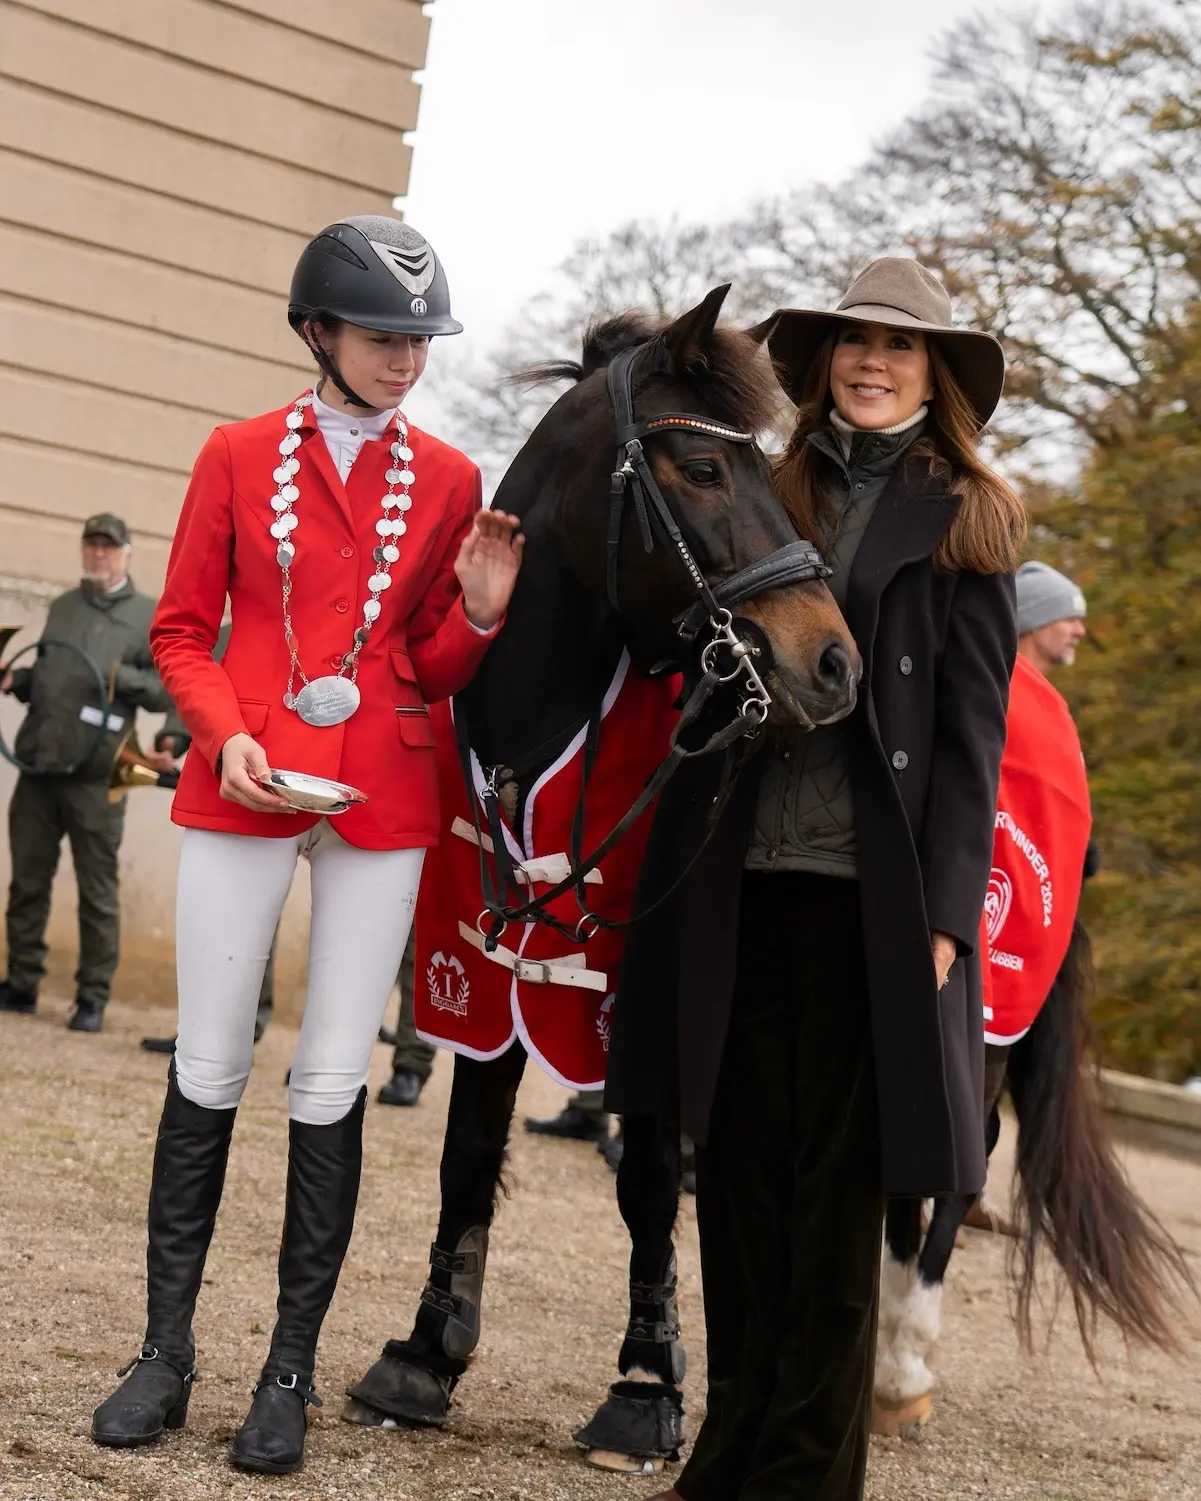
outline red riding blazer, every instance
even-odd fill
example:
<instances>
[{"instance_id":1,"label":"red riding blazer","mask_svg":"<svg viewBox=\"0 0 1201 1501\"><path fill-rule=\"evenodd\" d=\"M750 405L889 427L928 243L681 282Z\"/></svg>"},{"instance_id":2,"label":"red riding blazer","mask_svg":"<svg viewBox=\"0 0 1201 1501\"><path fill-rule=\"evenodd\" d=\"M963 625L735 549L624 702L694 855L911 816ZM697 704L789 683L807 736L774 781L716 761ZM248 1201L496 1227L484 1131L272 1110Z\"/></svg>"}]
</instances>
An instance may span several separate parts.
<instances>
[{"instance_id":1,"label":"red riding blazer","mask_svg":"<svg viewBox=\"0 0 1201 1501\"><path fill-rule=\"evenodd\" d=\"M466 685L494 635L474 631L466 616L452 564L481 500L480 472L461 452L409 426L413 502L378 620L357 661L361 706L347 722L333 727L312 727L282 704L289 671L272 501L289 408L215 429L198 458L175 534L165 585L149 634L155 663L193 739L173 805L172 819L184 826L266 837L292 837L317 823L316 815L257 813L220 797L219 756L232 735L245 731L263 746L269 765L349 782L367 794L370 801L337 817L338 832L351 844L368 850L429 846L440 836L433 732L425 703L445 699ZM362 617L373 561L395 422L378 441L365 441L344 487L309 406L300 433L291 611L302 666L310 679L336 671ZM233 632L220 665L211 658L229 594Z\"/></svg>"}]
</instances>

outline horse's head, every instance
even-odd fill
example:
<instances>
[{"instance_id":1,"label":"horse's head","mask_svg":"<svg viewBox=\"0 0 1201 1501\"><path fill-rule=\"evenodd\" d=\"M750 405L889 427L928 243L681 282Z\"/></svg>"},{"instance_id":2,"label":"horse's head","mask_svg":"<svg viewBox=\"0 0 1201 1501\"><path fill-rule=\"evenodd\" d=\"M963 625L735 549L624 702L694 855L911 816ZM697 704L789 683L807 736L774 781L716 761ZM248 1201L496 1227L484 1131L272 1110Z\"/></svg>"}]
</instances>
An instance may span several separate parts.
<instances>
[{"instance_id":1,"label":"horse's head","mask_svg":"<svg viewBox=\"0 0 1201 1501\"><path fill-rule=\"evenodd\" d=\"M543 466L541 517L527 516L527 529L553 531L556 552L589 592L614 604L631 639L679 646L674 622L699 603L699 588L669 530L672 521L708 584L714 587L797 542L796 535L775 490L769 461L752 437L769 423L780 397L762 346L767 327L745 333L716 327L727 288L721 287L676 321L662 327L634 313L597 325L586 337L582 364L548 367L540 374L577 381L544 418L532 443ZM860 663L853 639L829 591L814 569L771 570L761 584L752 577L732 610L755 623L767 637L772 661L767 681L777 717L813 723L831 722L854 706ZM640 432L641 454L669 515L666 529L627 461L624 481L633 494L614 503L616 435L623 422ZM530 478L520 461L506 478L495 503L516 510ZM633 411L614 417L623 400L620 388L628 389ZM609 535L619 509L621 526L615 552ZM684 419L659 428L654 418Z\"/></svg>"}]
</instances>

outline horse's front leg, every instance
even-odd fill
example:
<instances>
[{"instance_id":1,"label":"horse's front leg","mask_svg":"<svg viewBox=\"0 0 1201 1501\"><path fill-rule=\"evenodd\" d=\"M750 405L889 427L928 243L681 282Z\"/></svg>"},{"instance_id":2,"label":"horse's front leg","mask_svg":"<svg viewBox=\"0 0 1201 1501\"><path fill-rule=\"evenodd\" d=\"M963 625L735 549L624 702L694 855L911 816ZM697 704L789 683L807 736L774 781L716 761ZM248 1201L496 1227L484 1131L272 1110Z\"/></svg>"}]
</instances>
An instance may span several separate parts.
<instances>
[{"instance_id":1,"label":"horse's front leg","mask_svg":"<svg viewBox=\"0 0 1201 1501\"><path fill-rule=\"evenodd\" d=\"M586 1447L588 1460L599 1467L637 1473L653 1473L662 1469L665 1461L678 1459L682 1433L682 1403L679 1387L685 1373L686 1354L681 1343L677 1303L676 1257L672 1234L678 1210L680 1186L680 1139L678 1122L661 1118L625 1116L623 1123L624 1149L617 1175L617 1203L631 1237L629 1322L617 1361L622 1380L614 1384L596 1414L575 1439Z\"/></svg>"},{"instance_id":2,"label":"horse's front leg","mask_svg":"<svg viewBox=\"0 0 1201 1501\"><path fill-rule=\"evenodd\" d=\"M873 1432L887 1436L917 1437L932 1416L934 1379L929 1363L940 1332L943 1283L958 1232L973 1195L936 1197L931 1222L923 1243L921 1237L921 1199L890 1200L887 1211L874 1391Z\"/></svg>"},{"instance_id":3,"label":"horse's front leg","mask_svg":"<svg viewBox=\"0 0 1201 1501\"><path fill-rule=\"evenodd\" d=\"M360 1383L348 1389L344 1418L366 1426L443 1425L453 1392L479 1340L483 1284L490 1227L506 1155L508 1135L526 1055L518 1043L500 1058L483 1063L457 1056L440 1172L441 1205L436 1242L431 1248L430 1273L421 1297L412 1333L407 1340L388 1340L382 1354Z\"/></svg>"}]
</instances>

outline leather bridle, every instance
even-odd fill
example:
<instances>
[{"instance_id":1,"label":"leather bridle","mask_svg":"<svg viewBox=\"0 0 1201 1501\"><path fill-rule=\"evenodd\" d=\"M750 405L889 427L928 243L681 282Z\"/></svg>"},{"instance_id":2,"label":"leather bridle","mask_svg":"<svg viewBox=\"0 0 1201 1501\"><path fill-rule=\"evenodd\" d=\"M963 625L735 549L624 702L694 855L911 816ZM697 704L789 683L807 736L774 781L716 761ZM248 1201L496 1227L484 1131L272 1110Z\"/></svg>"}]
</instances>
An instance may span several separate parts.
<instances>
[{"instance_id":1,"label":"leather bridle","mask_svg":"<svg viewBox=\"0 0 1201 1501\"><path fill-rule=\"evenodd\" d=\"M646 457L643 439L666 431L700 432L732 443L754 445L755 435L702 416L667 412L637 421L633 411L633 366L639 348L620 351L607 368L607 384L617 426L617 462L611 478L606 578L610 606L621 615L618 587L620 548L627 498L632 501L645 553L653 553L656 537L680 559L698 597L676 621L679 637L691 647L707 624L711 637L700 652L703 670L716 663L722 647L728 648L733 665L719 680L723 683L743 679L739 714L751 723L750 734L765 722L772 700L753 658L767 650L762 633L736 630L730 606L766 590L828 577L831 571L811 543L795 540L712 586L705 578L660 490Z\"/></svg>"},{"instance_id":2,"label":"leather bridle","mask_svg":"<svg viewBox=\"0 0 1201 1501\"><path fill-rule=\"evenodd\" d=\"M456 737L480 854L481 889L485 905L475 925L492 952L509 922L543 922L574 942L587 942L599 929L625 928L655 910L675 892L707 845L733 786L736 767L731 756L739 741L755 739L765 722L772 702L756 659L769 671L771 650L765 634L750 621L735 618L730 606L770 589L831 576L818 550L806 541L793 541L711 586L701 570L657 484L646 458L644 440L667 431L703 433L731 443L754 444L755 435L700 415L664 412L638 421L633 411L633 367L640 347L620 351L607 368L607 383L617 429L617 458L611 479L606 568L607 595L615 614L621 615L618 586L621 543L627 500L633 505L645 553L653 553L657 540L679 559L697 595L692 605L675 618L676 630L689 656L699 645L700 676L684 703L666 755L622 820L585 858L582 848L586 791L598 746L601 717L599 706L587 721L581 794L573 822L569 874L534 898L509 905L504 898L520 891L500 814L499 791L512 774L506 767L491 768L477 797L465 715L455 712ZM607 919L589 909L584 877L598 866L652 804L683 763L719 752L728 753L720 790L709 811L706 837L670 888L649 907L625 920ZM738 712L693 750L682 743L719 687L737 684ZM550 913L548 905L574 889L583 915L573 927ZM494 882L485 851L491 845L499 879ZM488 825L487 838L479 816L481 800Z\"/></svg>"}]
</instances>

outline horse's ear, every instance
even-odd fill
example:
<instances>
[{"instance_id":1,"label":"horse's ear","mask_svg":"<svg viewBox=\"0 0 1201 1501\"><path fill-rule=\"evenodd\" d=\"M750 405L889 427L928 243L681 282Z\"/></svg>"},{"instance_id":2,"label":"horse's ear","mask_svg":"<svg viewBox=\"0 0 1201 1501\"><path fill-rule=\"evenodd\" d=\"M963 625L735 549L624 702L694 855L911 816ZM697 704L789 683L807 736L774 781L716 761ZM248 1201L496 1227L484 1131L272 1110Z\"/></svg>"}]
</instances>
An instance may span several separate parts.
<instances>
[{"instance_id":1,"label":"horse's ear","mask_svg":"<svg viewBox=\"0 0 1201 1501\"><path fill-rule=\"evenodd\" d=\"M661 336L667 354L670 368L678 374L704 362L710 347L718 316L732 284L728 283L715 288L698 304L664 329Z\"/></svg>"},{"instance_id":2,"label":"horse's ear","mask_svg":"<svg viewBox=\"0 0 1201 1501\"><path fill-rule=\"evenodd\" d=\"M780 319L782 313L778 310L760 323L744 330L745 335L756 344L761 346L765 344L775 330Z\"/></svg>"}]
</instances>

